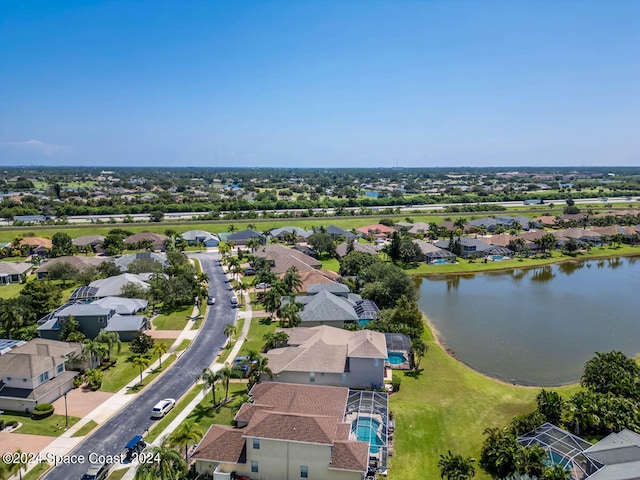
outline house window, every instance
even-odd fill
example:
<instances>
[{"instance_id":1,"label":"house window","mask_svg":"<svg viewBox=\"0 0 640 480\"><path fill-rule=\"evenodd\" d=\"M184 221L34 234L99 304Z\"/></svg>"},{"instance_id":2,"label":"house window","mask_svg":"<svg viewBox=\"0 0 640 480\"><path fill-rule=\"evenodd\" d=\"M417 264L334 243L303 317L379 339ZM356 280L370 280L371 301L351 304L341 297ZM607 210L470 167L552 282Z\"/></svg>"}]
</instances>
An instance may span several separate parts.
<instances>
[{"instance_id":1,"label":"house window","mask_svg":"<svg viewBox=\"0 0 640 480\"><path fill-rule=\"evenodd\" d=\"M253 449L260 449L260 439L258 438L253 438Z\"/></svg>"},{"instance_id":2,"label":"house window","mask_svg":"<svg viewBox=\"0 0 640 480\"><path fill-rule=\"evenodd\" d=\"M258 462L256 461L251 461L251 472L254 473L258 473Z\"/></svg>"},{"instance_id":3,"label":"house window","mask_svg":"<svg viewBox=\"0 0 640 480\"><path fill-rule=\"evenodd\" d=\"M309 380L311 383L315 383L315 372L310 372L309 376Z\"/></svg>"},{"instance_id":4,"label":"house window","mask_svg":"<svg viewBox=\"0 0 640 480\"><path fill-rule=\"evenodd\" d=\"M57 367L57 374L61 374L64 370L64 364L59 364Z\"/></svg>"},{"instance_id":5,"label":"house window","mask_svg":"<svg viewBox=\"0 0 640 480\"><path fill-rule=\"evenodd\" d=\"M49 379L49 373L48 371L41 374L40 373L39 379L41 384L45 382Z\"/></svg>"},{"instance_id":6,"label":"house window","mask_svg":"<svg viewBox=\"0 0 640 480\"><path fill-rule=\"evenodd\" d=\"M308 478L308 467L306 466L301 466L300 469L300 477L303 478Z\"/></svg>"}]
</instances>

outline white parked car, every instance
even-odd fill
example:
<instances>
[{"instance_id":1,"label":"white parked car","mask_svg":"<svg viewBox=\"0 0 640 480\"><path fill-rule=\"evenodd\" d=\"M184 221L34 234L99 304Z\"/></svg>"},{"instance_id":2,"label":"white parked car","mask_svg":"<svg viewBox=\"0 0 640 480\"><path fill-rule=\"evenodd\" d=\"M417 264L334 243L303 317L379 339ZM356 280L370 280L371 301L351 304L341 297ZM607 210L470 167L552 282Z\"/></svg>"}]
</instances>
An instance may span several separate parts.
<instances>
[{"instance_id":1,"label":"white parked car","mask_svg":"<svg viewBox=\"0 0 640 480\"><path fill-rule=\"evenodd\" d=\"M230 302L232 303L230 304L234 306L238 305L238 298L236 296L232 296Z\"/></svg>"},{"instance_id":2,"label":"white parked car","mask_svg":"<svg viewBox=\"0 0 640 480\"><path fill-rule=\"evenodd\" d=\"M154 418L161 418L165 416L175 405L176 401L175 399L168 398L160 401L153 407L151 417Z\"/></svg>"}]
</instances>

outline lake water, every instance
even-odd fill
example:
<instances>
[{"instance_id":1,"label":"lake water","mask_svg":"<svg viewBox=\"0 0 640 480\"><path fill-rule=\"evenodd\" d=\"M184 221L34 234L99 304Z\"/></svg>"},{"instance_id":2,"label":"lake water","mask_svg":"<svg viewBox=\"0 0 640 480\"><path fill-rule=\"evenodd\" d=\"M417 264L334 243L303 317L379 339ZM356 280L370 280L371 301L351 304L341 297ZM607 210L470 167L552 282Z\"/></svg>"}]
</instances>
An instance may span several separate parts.
<instances>
[{"instance_id":1,"label":"lake water","mask_svg":"<svg viewBox=\"0 0 640 480\"><path fill-rule=\"evenodd\" d=\"M640 350L640 258L615 258L574 262L537 268L471 275L427 277L418 279L419 305L439 333L441 339L458 359L479 371L510 382L528 385L556 385L579 380L584 363L597 352L620 350L629 355L636 355Z\"/></svg>"}]
</instances>

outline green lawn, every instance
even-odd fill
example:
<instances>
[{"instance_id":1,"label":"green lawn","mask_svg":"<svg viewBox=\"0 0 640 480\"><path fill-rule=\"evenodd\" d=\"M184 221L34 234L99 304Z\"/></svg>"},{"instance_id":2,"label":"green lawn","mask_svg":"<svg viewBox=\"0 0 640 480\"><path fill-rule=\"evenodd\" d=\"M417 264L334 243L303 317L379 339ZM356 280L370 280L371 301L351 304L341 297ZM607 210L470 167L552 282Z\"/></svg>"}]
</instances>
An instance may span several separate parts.
<instances>
[{"instance_id":1,"label":"green lawn","mask_svg":"<svg viewBox=\"0 0 640 480\"><path fill-rule=\"evenodd\" d=\"M35 480L41 477L51 466L51 465L45 462L41 462L26 474L25 473L22 477L23 480Z\"/></svg>"},{"instance_id":2,"label":"green lawn","mask_svg":"<svg viewBox=\"0 0 640 480\"><path fill-rule=\"evenodd\" d=\"M176 360L177 356L176 354L172 354L162 360L162 369L158 367L151 371L151 373L143 377L143 382L137 384L133 387L127 390L126 394L132 394L140 392L144 387L148 385L159 375L163 372ZM139 368L135 368L138 378L139 380ZM130 369L134 370L133 365Z\"/></svg>"},{"instance_id":3,"label":"green lawn","mask_svg":"<svg viewBox=\"0 0 640 480\"><path fill-rule=\"evenodd\" d=\"M231 351L242 330L245 321L244 317L240 317L235 324L236 328L236 332L232 337L234 341L227 343L224 348L221 352L218 358L217 362L225 364Z\"/></svg>"},{"instance_id":4,"label":"green lawn","mask_svg":"<svg viewBox=\"0 0 640 480\"><path fill-rule=\"evenodd\" d=\"M129 468L124 468L116 470L115 470L106 478L109 480L121 480L124 476L129 470Z\"/></svg>"},{"instance_id":5,"label":"green lawn","mask_svg":"<svg viewBox=\"0 0 640 480\"><path fill-rule=\"evenodd\" d=\"M101 391L113 392L117 392L137 376L139 376L139 370L133 368L130 359L134 354L129 349L129 342L123 342L121 352L112 351L112 358L117 360L115 365L107 370L103 371L103 377ZM156 339L155 342L165 343L169 346L173 345L174 339ZM149 353L152 362L156 360L157 356L150 349ZM165 364L163 361L163 368Z\"/></svg>"},{"instance_id":6,"label":"green lawn","mask_svg":"<svg viewBox=\"0 0 640 480\"><path fill-rule=\"evenodd\" d=\"M179 400L174 408L164 417L153 425L145 439L147 443L153 442L176 417L196 396L202 389L202 385L195 385Z\"/></svg>"},{"instance_id":7,"label":"green lawn","mask_svg":"<svg viewBox=\"0 0 640 480\"><path fill-rule=\"evenodd\" d=\"M449 356L435 343L429 331L425 337L429 345L429 349L421 365L424 370L416 377L411 373L402 374L402 383L400 391L390 396L390 409L394 412L395 428L395 454L390 463L393 478L399 480L412 480L418 478L439 478L440 474L437 464L440 454L449 451L478 458L483 440L483 430L488 427L507 425L514 415L533 411L538 388L514 386L483 376ZM566 398L579 389L577 385L555 388ZM478 468L477 478L487 480L491 478Z\"/></svg>"},{"instance_id":8,"label":"green lawn","mask_svg":"<svg viewBox=\"0 0 640 480\"><path fill-rule=\"evenodd\" d=\"M406 272L412 275L434 275L450 273L477 273L487 271L506 270L539 266L558 263L563 261L584 260L594 258L610 257L628 255L640 255L640 246L624 245L620 247L593 247L590 252L580 253L574 257L566 255L558 251L553 251L551 258L517 258L506 260L484 263L482 259L478 259L472 262L462 259L458 259L458 263L454 264L434 265L430 265L423 263L418 264L415 268L407 269Z\"/></svg>"},{"instance_id":9,"label":"green lawn","mask_svg":"<svg viewBox=\"0 0 640 480\"><path fill-rule=\"evenodd\" d=\"M153 321L155 328L159 330L183 330L190 320L194 308L190 306L168 314L159 314Z\"/></svg>"},{"instance_id":10,"label":"green lawn","mask_svg":"<svg viewBox=\"0 0 640 480\"><path fill-rule=\"evenodd\" d=\"M275 331L279 324L277 321L271 322L265 317L252 319L247 338L241 348L239 354L240 356L247 355L251 351L262 352L262 348L265 342L263 338L266 333L270 333Z\"/></svg>"},{"instance_id":11,"label":"green lawn","mask_svg":"<svg viewBox=\"0 0 640 480\"><path fill-rule=\"evenodd\" d=\"M87 435L90 432L98 425L95 421L91 420L90 421L73 434L72 437L79 437Z\"/></svg>"},{"instance_id":12,"label":"green lawn","mask_svg":"<svg viewBox=\"0 0 640 480\"><path fill-rule=\"evenodd\" d=\"M188 347L191 342L192 341L188 339L184 339L178 346L176 349L176 352L179 352L184 350Z\"/></svg>"},{"instance_id":13,"label":"green lawn","mask_svg":"<svg viewBox=\"0 0 640 480\"><path fill-rule=\"evenodd\" d=\"M6 411L0 415L0 420L7 422L15 420L23 425L15 431L18 433L25 434L33 434L56 437L61 435L65 430L65 414L54 414L46 418L37 420L32 419L30 414L12 411ZM68 421L69 427L73 426L80 418L69 416Z\"/></svg>"},{"instance_id":14,"label":"green lawn","mask_svg":"<svg viewBox=\"0 0 640 480\"><path fill-rule=\"evenodd\" d=\"M22 289L23 289L25 285L20 283L10 283L12 284L4 285L0 286L0 298L5 299L17 297Z\"/></svg>"},{"instance_id":15,"label":"green lawn","mask_svg":"<svg viewBox=\"0 0 640 480\"><path fill-rule=\"evenodd\" d=\"M229 384L229 396L231 400L223 406L216 409L211 408L212 397L210 391L205 397L188 416L185 422L196 422L204 434L212 424L232 425L234 417L239 407L242 403L242 397L248 393L246 383L233 382ZM216 387L216 398L219 402L224 396L224 390L221 384Z\"/></svg>"},{"instance_id":16,"label":"green lawn","mask_svg":"<svg viewBox=\"0 0 640 480\"><path fill-rule=\"evenodd\" d=\"M329 258L321 258L322 268L323 269L338 272L340 268L340 265L338 259L331 257Z\"/></svg>"}]
</instances>

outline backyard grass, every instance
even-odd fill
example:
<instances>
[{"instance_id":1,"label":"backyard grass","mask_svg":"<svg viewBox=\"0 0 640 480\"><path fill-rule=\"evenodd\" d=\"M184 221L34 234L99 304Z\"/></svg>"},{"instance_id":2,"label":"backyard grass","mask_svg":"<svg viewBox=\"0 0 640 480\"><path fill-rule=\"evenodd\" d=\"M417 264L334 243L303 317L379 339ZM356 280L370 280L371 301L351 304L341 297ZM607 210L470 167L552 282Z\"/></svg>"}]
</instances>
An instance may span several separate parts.
<instances>
[{"instance_id":1,"label":"backyard grass","mask_svg":"<svg viewBox=\"0 0 640 480\"><path fill-rule=\"evenodd\" d=\"M340 268L340 265L338 259L331 257L327 258L321 258L322 268L323 269L338 272Z\"/></svg>"},{"instance_id":2,"label":"backyard grass","mask_svg":"<svg viewBox=\"0 0 640 480\"><path fill-rule=\"evenodd\" d=\"M143 388L151 383L159 374L163 372L176 360L177 356L176 354L172 354L162 360L162 368L157 367L154 369L147 375L143 377L143 383L138 383L133 387L128 389L126 393L129 394L139 393ZM139 378L139 368L134 368L138 376ZM134 370L133 365L130 369Z\"/></svg>"},{"instance_id":3,"label":"backyard grass","mask_svg":"<svg viewBox=\"0 0 640 480\"><path fill-rule=\"evenodd\" d=\"M185 409L187 405L191 402L202 389L202 385L195 385L179 400L174 408L164 417L153 425L149 432L145 437L145 441L149 443L153 442L176 417L179 413Z\"/></svg>"},{"instance_id":4,"label":"backyard grass","mask_svg":"<svg viewBox=\"0 0 640 480\"><path fill-rule=\"evenodd\" d=\"M0 286L0 298L5 299L13 298L18 296L20 292L24 287L26 285L19 283L10 283L12 284L4 285Z\"/></svg>"},{"instance_id":5,"label":"backyard grass","mask_svg":"<svg viewBox=\"0 0 640 480\"><path fill-rule=\"evenodd\" d=\"M65 414L54 414L43 419L37 420L32 419L29 413L16 412L7 410L0 415L0 419L6 423L14 420L22 424L16 431L16 433L41 435L55 437L60 436L65 430ZM73 426L79 419L78 417L68 416L68 423L69 427Z\"/></svg>"},{"instance_id":6,"label":"backyard grass","mask_svg":"<svg viewBox=\"0 0 640 480\"><path fill-rule=\"evenodd\" d=\"M266 317L262 317L260 318L252 318L251 323L247 337L242 346L239 353L240 356L245 356L251 351L262 352L262 348L265 342L263 338L265 334L274 332L280 323L276 321L272 322Z\"/></svg>"},{"instance_id":7,"label":"backyard grass","mask_svg":"<svg viewBox=\"0 0 640 480\"><path fill-rule=\"evenodd\" d=\"M153 321L154 327L159 330L183 330L191 318L191 315L194 307L190 306L168 314L161 314L154 318Z\"/></svg>"},{"instance_id":8,"label":"backyard grass","mask_svg":"<svg viewBox=\"0 0 640 480\"><path fill-rule=\"evenodd\" d=\"M94 429L98 425L95 421L91 420L83 426L71 436L74 437L81 437L86 435Z\"/></svg>"},{"instance_id":9,"label":"backyard grass","mask_svg":"<svg viewBox=\"0 0 640 480\"><path fill-rule=\"evenodd\" d=\"M589 252L579 253L575 256L570 256L558 251L552 252L551 258L518 258L484 263L482 259L477 259L473 262L463 259L458 259L458 263L454 264L432 265L421 263L415 267L405 270L408 274L422 276L457 273L479 273L487 271L508 270L522 268L527 268L559 263L561 262L602 258L621 256L627 256L640 255L640 246L624 245L620 247L593 247Z\"/></svg>"},{"instance_id":10,"label":"backyard grass","mask_svg":"<svg viewBox=\"0 0 640 480\"><path fill-rule=\"evenodd\" d=\"M421 364L423 371L416 375L410 372L401 374L402 382L400 391L390 396L390 409L394 412L395 428L395 455L390 462L392 478L399 480L412 480L418 478L440 478L440 473L437 465L440 454L450 451L479 459L484 428L506 426L515 415L532 411L535 406L535 397L541 387L527 387L510 385L482 375L459 362L447 354L435 341L428 331L424 337L430 347ZM580 388L578 384L555 388L565 399ZM489 478L478 466L476 479L489 480Z\"/></svg>"},{"instance_id":11,"label":"backyard grass","mask_svg":"<svg viewBox=\"0 0 640 480\"><path fill-rule=\"evenodd\" d=\"M27 473L22 475L22 480L35 480L41 477L51 466L51 465L45 462L42 462L37 465L31 470Z\"/></svg>"}]
</instances>

